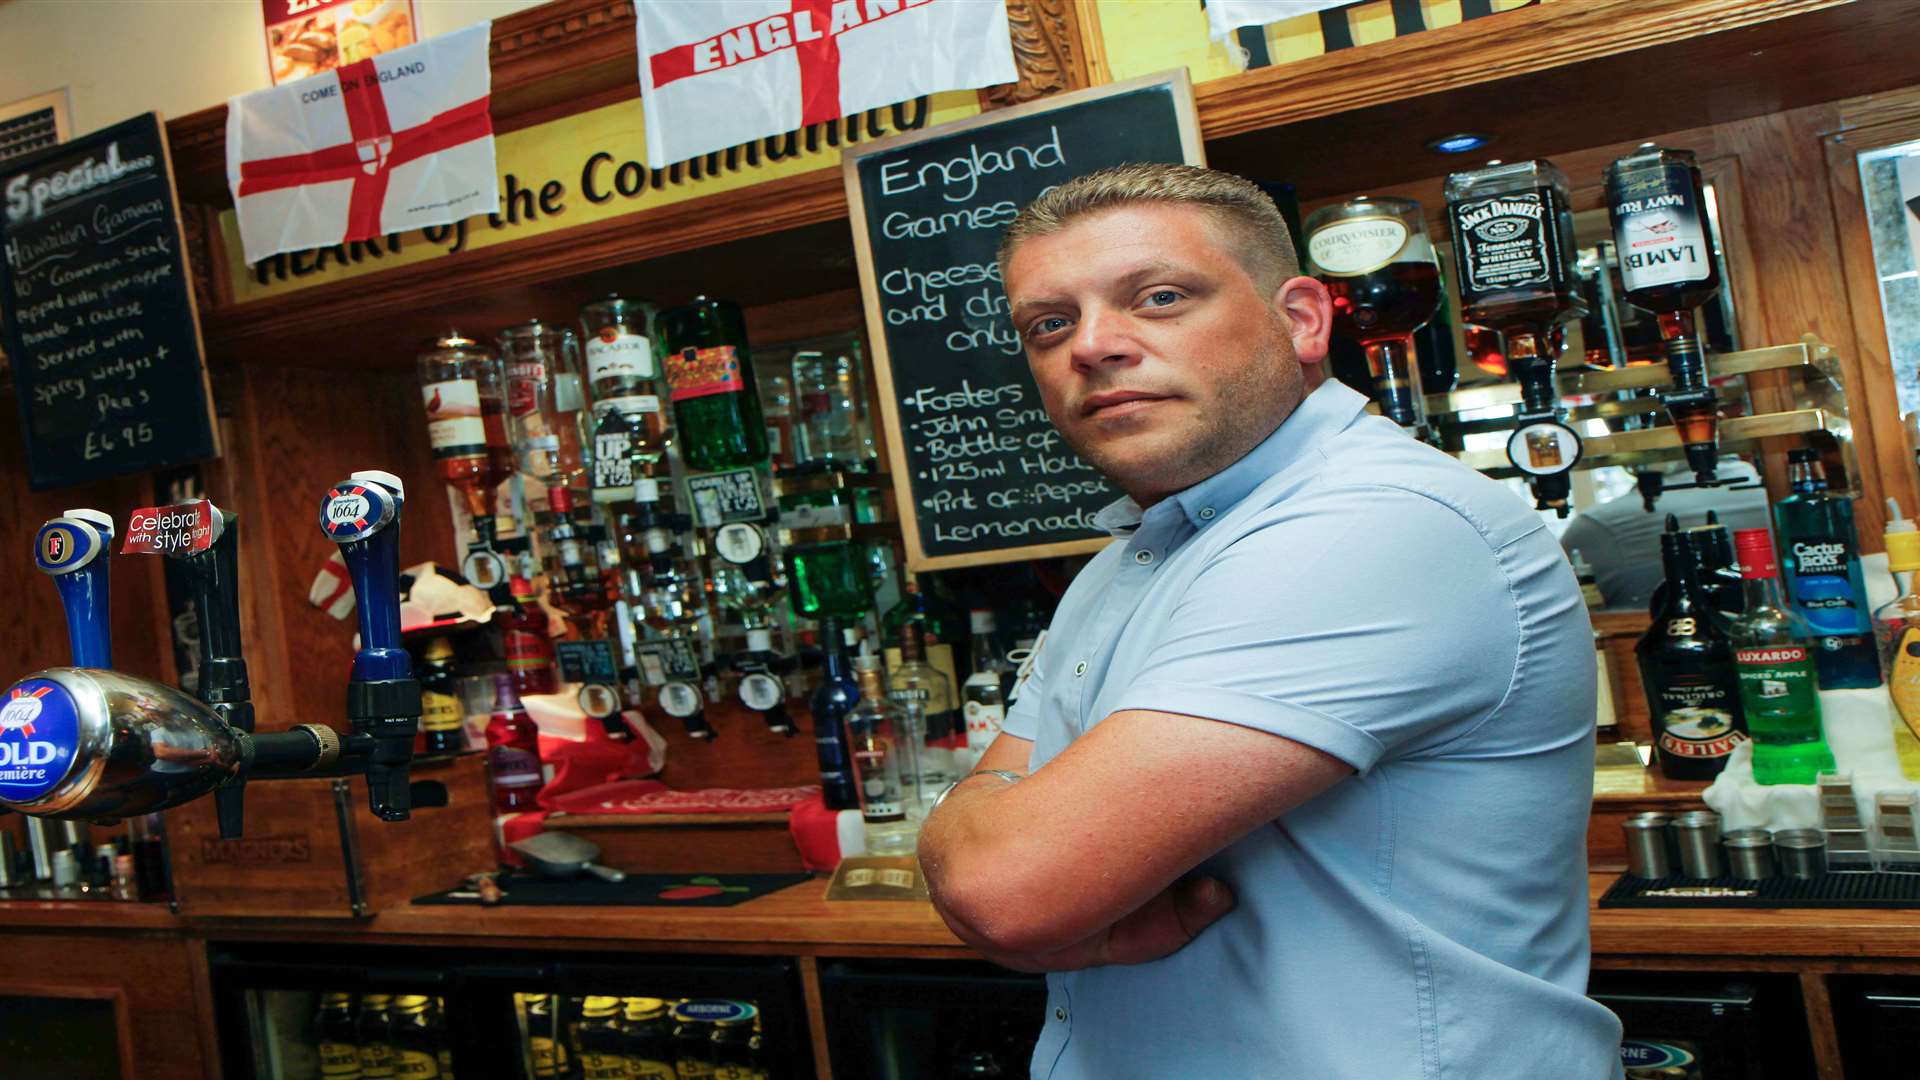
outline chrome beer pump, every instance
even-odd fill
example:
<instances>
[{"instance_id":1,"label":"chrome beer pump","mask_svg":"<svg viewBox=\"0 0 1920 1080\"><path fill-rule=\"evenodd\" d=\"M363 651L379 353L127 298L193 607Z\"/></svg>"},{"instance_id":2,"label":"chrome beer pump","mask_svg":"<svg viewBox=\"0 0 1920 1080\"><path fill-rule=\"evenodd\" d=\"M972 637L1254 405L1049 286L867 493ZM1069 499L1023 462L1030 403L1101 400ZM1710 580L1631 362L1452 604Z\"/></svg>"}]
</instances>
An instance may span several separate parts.
<instances>
[{"instance_id":1,"label":"chrome beer pump","mask_svg":"<svg viewBox=\"0 0 1920 1080\"><path fill-rule=\"evenodd\" d=\"M413 804L408 772L421 699L399 636L398 540L403 488L397 476L366 470L331 488L321 500L320 527L341 547L356 593L360 640L348 687L348 734L310 723L279 732L256 733L240 639L235 517L208 504L205 542L168 552L188 569L201 631L199 699L157 682L109 669L107 558L112 520L94 511L72 511L43 525L37 539L36 562L55 579L65 604L74 666L40 671L15 682L0 699L0 806L38 817L109 821L173 807L213 791L221 837L241 835L244 785L249 781L365 774L372 813L386 821L406 820Z\"/></svg>"}]
</instances>

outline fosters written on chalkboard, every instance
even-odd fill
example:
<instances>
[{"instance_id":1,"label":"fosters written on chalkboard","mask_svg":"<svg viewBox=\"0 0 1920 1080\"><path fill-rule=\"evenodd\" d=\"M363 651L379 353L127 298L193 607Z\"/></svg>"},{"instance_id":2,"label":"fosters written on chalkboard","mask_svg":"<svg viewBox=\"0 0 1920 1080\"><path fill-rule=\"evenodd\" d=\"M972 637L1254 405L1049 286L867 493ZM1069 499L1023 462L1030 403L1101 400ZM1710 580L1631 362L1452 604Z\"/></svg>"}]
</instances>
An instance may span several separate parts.
<instances>
[{"instance_id":1,"label":"fosters written on chalkboard","mask_svg":"<svg viewBox=\"0 0 1920 1080\"><path fill-rule=\"evenodd\" d=\"M996 250L1003 230L1034 197L1076 176L1118 164L1146 161L1203 164L1190 85L1183 71L1038 101L848 151L844 166L890 459L911 570L929 570L1095 550L1106 539L1091 520L1117 493L1061 441L1042 407L1002 285Z\"/></svg>"},{"instance_id":2,"label":"fosters written on chalkboard","mask_svg":"<svg viewBox=\"0 0 1920 1080\"><path fill-rule=\"evenodd\" d=\"M198 325L188 280L164 134L158 114L147 114L62 145L12 160L0 169L0 305L34 489L47 489L214 456L218 450L211 416Z\"/></svg>"}]
</instances>

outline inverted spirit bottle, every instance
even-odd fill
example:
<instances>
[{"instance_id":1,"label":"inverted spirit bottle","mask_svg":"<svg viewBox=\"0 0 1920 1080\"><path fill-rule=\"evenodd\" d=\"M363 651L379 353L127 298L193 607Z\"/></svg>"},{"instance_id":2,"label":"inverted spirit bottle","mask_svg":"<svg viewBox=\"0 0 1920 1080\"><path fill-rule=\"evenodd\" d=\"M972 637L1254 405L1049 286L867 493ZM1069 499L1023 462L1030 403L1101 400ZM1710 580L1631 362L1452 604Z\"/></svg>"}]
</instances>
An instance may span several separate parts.
<instances>
[{"instance_id":1,"label":"inverted spirit bottle","mask_svg":"<svg viewBox=\"0 0 1920 1080\"><path fill-rule=\"evenodd\" d=\"M1564 341L1561 323L1583 316L1586 308L1578 276L1568 183L1563 173L1546 160L1501 163L1448 176L1445 187L1464 321L1504 334L1507 366L1519 383L1523 399L1508 446L1509 460L1528 476L1539 509L1554 509L1562 518L1569 512L1570 474L1582 451L1579 435L1565 424L1554 374Z\"/></svg>"},{"instance_id":2,"label":"inverted spirit bottle","mask_svg":"<svg viewBox=\"0 0 1920 1080\"><path fill-rule=\"evenodd\" d=\"M926 662L920 625L909 621L902 629L900 660L891 673L888 693L905 718L904 736L915 742L903 764L911 767L903 772L903 781L909 789L911 803L923 811L926 803L951 780L954 704L951 680Z\"/></svg>"},{"instance_id":3,"label":"inverted spirit bottle","mask_svg":"<svg viewBox=\"0 0 1920 1080\"><path fill-rule=\"evenodd\" d=\"M649 331L651 305L642 300L612 295L581 308L586 373L593 400L589 422L594 469L593 496L595 502L623 502L633 482L653 475L666 452L670 436L659 388L660 371L655 346Z\"/></svg>"},{"instance_id":4,"label":"inverted spirit bottle","mask_svg":"<svg viewBox=\"0 0 1920 1080\"><path fill-rule=\"evenodd\" d=\"M1791 494L1774 505L1773 513L1791 600L1813 634L1821 689L1869 688L1881 685L1881 674L1872 639L1871 616L1861 571L1851 499L1829 491L1817 450L1804 448L1788 451Z\"/></svg>"},{"instance_id":5,"label":"inverted spirit bottle","mask_svg":"<svg viewBox=\"0 0 1920 1080\"><path fill-rule=\"evenodd\" d=\"M1336 332L1358 343L1364 351L1374 398L1384 416L1409 429L1420 428L1425 418L1422 387L1412 349L1412 333L1428 323L1441 305L1438 266L1418 202L1409 199L1362 197L1315 211L1306 221L1307 271L1324 283L1331 294Z\"/></svg>"},{"instance_id":6,"label":"inverted spirit bottle","mask_svg":"<svg viewBox=\"0 0 1920 1080\"><path fill-rule=\"evenodd\" d=\"M1778 590L1777 571L1771 537L1766 529L1741 529L1734 538L1746 594L1743 614L1729 625L1741 694L1742 710L1754 747L1752 760L1755 780L1762 784L1813 784L1821 771L1834 769L1834 758L1824 739L1817 676L1804 623L1786 608Z\"/></svg>"},{"instance_id":7,"label":"inverted spirit bottle","mask_svg":"<svg viewBox=\"0 0 1920 1080\"><path fill-rule=\"evenodd\" d=\"M768 461L766 430L757 393L743 313L736 303L704 296L660 314L656 326L665 346L664 366L673 406L676 434L682 459L694 471L709 472L761 465Z\"/></svg>"},{"instance_id":8,"label":"inverted spirit bottle","mask_svg":"<svg viewBox=\"0 0 1920 1080\"><path fill-rule=\"evenodd\" d=\"M417 359L430 445L443 480L460 492L481 547L492 549L497 486L511 474L511 451L505 435L502 367L496 355L477 342L454 333L435 340ZM504 471L495 448L492 427L499 426L499 451L506 455Z\"/></svg>"},{"instance_id":9,"label":"inverted spirit bottle","mask_svg":"<svg viewBox=\"0 0 1920 1080\"><path fill-rule=\"evenodd\" d=\"M547 488L570 486L585 474L589 462L583 451L586 396L579 367L577 343L571 331L536 320L501 331L498 342L506 376L508 431L519 471Z\"/></svg>"},{"instance_id":10,"label":"inverted spirit bottle","mask_svg":"<svg viewBox=\"0 0 1920 1080\"><path fill-rule=\"evenodd\" d=\"M1703 344L1695 327L1694 310L1717 295L1720 283L1701 175L1692 152L1647 144L1606 168L1605 188L1620 272L1628 303L1656 315L1666 349L1671 387L1662 395L1698 481L1709 485L1716 481L1717 441L1717 400L1708 378Z\"/></svg>"},{"instance_id":11,"label":"inverted spirit bottle","mask_svg":"<svg viewBox=\"0 0 1920 1080\"><path fill-rule=\"evenodd\" d=\"M1647 695L1661 772L1672 779L1711 779L1720 773L1733 749L1747 738L1732 645L1723 619L1702 591L1687 536L1669 515L1667 531L1661 537L1662 560L1667 579L1666 602L1634 649Z\"/></svg>"}]
</instances>

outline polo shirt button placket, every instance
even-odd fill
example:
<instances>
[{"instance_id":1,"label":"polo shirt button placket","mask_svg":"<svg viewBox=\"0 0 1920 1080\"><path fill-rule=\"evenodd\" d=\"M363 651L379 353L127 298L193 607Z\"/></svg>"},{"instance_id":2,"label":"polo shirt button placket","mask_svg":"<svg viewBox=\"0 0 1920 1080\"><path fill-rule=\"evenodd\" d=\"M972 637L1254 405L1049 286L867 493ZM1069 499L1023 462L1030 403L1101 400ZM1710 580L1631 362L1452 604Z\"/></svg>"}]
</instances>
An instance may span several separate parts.
<instances>
[{"instance_id":1,"label":"polo shirt button placket","mask_svg":"<svg viewBox=\"0 0 1920 1080\"><path fill-rule=\"evenodd\" d=\"M1211 507L1204 507L1198 513L1198 517L1204 521L1210 521L1215 515L1216 511Z\"/></svg>"},{"instance_id":2,"label":"polo shirt button placket","mask_svg":"<svg viewBox=\"0 0 1920 1080\"><path fill-rule=\"evenodd\" d=\"M1056 1007L1053 1012L1054 1020L1064 1022L1068 1016L1067 1010L1063 1007Z\"/></svg>"},{"instance_id":3,"label":"polo shirt button placket","mask_svg":"<svg viewBox=\"0 0 1920 1080\"><path fill-rule=\"evenodd\" d=\"M1143 549L1135 553L1135 560L1138 564L1145 565L1152 563L1154 557L1152 551Z\"/></svg>"}]
</instances>

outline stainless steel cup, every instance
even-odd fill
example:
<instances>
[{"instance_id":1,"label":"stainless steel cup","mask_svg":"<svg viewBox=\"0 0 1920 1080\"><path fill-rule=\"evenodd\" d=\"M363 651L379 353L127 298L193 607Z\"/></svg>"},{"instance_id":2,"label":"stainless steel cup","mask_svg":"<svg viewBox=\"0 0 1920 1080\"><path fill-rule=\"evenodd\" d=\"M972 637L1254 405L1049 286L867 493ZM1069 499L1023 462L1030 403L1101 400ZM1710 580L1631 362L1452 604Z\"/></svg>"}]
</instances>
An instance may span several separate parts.
<instances>
[{"instance_id":1,"label":"stainless steel cup","mask_svg":"<svg viewBox=\"0 0 1920 1080\"><path fill-rule=\"evenodd\" d=\"M1733 878L1746 881L1761 880L1775 876L1772 833L1764 829L1741 829L1727 832L1722 839L1729 865L1728 873Z\"/></svg>"},{"instance_id":2,"label":"stainless steel cup","mask_svg":"<svg viewBox=\"0 0 1920 1080\"><path fill-rule=\"evenodd\" d=\"M1786 876L1804 880L1817 878L1826 872L1826 843L1824 834L1819 829L1793 829L1774 833L1773 840L1780 868Z\"/></svg>"},{"instance_id":3,"label":"stainless steel cup","mask_svg":"<svg viewBox=\"0 0 1920 1080\"><path fill-rule=\"evenodd\" d=\"M1687 878L1708 879L1722 876L1725 870L1719 844L1719 823L1716 815L1711 821L1697 819L1687 820L1688 815L1673 822L1670 828L1679 841L1681 871Z\"/></svg>"},{"instance_id":4,"label":"stainless steel cup","mask_svg":"<svg viewBox=\"0 0 1920 1080\"><path fill-rule=\"evenodd\" d=\"M1628 857L1629 873L1643 879L1658 879L1672 875L1673 865L1668 850L1668 821L1663 815L1643 814L1628 818L1622 824Z\"/></svg>"}]
</instances>

